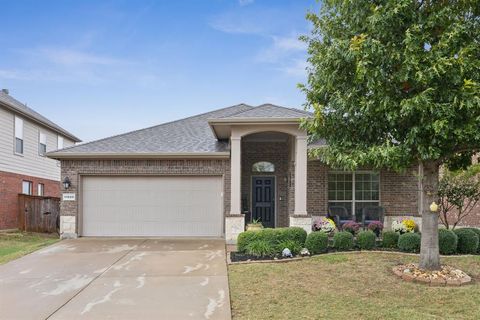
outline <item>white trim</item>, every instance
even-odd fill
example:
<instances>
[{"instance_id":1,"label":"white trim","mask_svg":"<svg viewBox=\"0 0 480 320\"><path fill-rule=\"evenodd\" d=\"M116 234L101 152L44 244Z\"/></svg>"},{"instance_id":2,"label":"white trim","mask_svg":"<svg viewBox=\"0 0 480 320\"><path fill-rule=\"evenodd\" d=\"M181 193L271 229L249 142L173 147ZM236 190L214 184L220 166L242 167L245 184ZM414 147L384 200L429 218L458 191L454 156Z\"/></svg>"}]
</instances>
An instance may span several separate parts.
<instances>
[{"instance_id":1,"label":"white trim","mask_svg":"<svg viewBox=\"0 0 480 320\"><path fill-rule=\"evenodd\" d=\"M227 159L231 156L229 152L196 152L174 153L141 153L143 152L135 153L88 153L66 152L51 152L46 154L47 156L54 159L126 159L137 159L154 158L160 159L164 158L169 159L189 159L187 158L196 159Z\"/></svg>"}]
</instances>

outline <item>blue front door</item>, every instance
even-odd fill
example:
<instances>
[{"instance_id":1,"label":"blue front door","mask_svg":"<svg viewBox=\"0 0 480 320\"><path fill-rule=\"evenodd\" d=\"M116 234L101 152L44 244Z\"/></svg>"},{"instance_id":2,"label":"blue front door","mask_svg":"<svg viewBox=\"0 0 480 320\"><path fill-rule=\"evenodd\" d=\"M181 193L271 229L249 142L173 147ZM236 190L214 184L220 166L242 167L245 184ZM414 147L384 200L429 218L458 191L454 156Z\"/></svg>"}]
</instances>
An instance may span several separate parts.
<instances>
[{"instance_id":1,"label":"blue front door","mask_svg":"<svg viewBox=\"0 0 480 320\"><path fill-rule=\"evenodd\" d=\"M252 194L252 213L253 219L257 219L261 221L264 227L271 228L275 227L275 177L260 177L253 177Z\"/></svg>"}]
</instances>

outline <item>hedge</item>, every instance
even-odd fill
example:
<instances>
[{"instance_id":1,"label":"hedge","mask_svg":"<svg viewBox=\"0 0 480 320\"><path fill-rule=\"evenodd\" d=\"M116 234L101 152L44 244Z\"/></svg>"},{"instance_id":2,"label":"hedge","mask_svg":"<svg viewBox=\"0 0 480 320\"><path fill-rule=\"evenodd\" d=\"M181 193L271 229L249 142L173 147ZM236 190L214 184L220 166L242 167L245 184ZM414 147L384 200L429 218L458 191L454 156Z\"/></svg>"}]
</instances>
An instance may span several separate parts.
<instances>
[{"instance_id":1,"label":"hedge","mask_svg":"<svg viewBox=\"0 0 480 320\"><path fill-rule=\"evenodd\" d=\"M468 228L462 228L460 229L455 229L454 231L458 237L457 252L464 254L473 254L477 253L478 248L479 244L479 237L476 232Z\"/></svg>"},{"instance_id":2,"label":"hedge","mask_svg":"<svg viewBox=\"0 0 480 320\"><path fill-rule=\"evenodd\" d=\"M398 246L399 233L392 231L384 231L382 235L383 238L382 245L385 248L397 248Z\"/></svg>"},{"instance_id":3,"label":"hedge","mask_svg":"<svg viewBox=\"0 0 480 320\"><path fill-rule=\"evenodd\" d=\"M354 243L353 239L353 235L349 232L347 231L343 231L341 232L335 233L333 239L333 247L338 250L349 250L353 248Z\"/></svg>"},{"instance_id":4,"label":"hedge","mask_svg":"<svg viewBox=\"0 0 480 320\"><path fill-rule=\"evenodd\" d=\"M453 254L456 252L457 248L458 238L456 234L451 230L443 229L439 229L439 248L440 254L447 255Z\"/></svg>"},{"instance_id":5,"label":"hedge","mask_svg":"<svg viewBox=\"0 0 480 320\"><path fill-rule=\"evenodd\" d=\"M237 240L237 248L238 252L247 253L247 246L252 242L258 240L266 241L270 246L274 247L278 254L285 248L280 248L287 244L293 247L288 249L297 251L298 247L302 248L304 247L307 234L303 228L297 227L290 227L286 228L267 228L259 230L251 230L240 233ZM298 246L293 245L294 241Z\"/></svg>"},{"instance_id":6,"label":"hedge","mask_svg":"<svg viewBox=\"0 0 480 320\"><path fill-rule=\"evenodd\" d=\"M324 232L320 231L316 231L309 234L308 234L307 238L305 242L305 246L309 251L312 254L316 254L326 252L328 247L328 234Z\"/></svg>"},{"instance_id":7,"label":"hedge","mask_svg":"<svg viewBox=\"0 0 480 320\"><path fill-rule=\"evenodd\" d=\"M418 253L420 250L421 242L421 238L420 234L416 233L407 233L400 235L398 241L398 247L401 251L408 252Z\"/></svg>"},{"instance_id":8,"label":"hedge","mask_svg":"<svg viewBox=\"0 0 480 320\"><path fill-rule=\"evenodd\" d=\"M374 232L369 230L367 231L360 231L357 236L357 243L358 247L362 250L370 250L374 248L376 243L376 236Z\"/></svg>"}]
</instances>

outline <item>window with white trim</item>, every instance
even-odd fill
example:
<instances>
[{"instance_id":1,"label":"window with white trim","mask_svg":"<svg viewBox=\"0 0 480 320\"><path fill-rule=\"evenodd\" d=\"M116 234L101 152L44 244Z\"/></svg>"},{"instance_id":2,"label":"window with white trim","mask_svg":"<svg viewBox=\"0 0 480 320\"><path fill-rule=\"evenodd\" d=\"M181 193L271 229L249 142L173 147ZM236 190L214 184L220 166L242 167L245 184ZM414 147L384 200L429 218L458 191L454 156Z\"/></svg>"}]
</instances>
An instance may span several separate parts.
<instances>
[{"instance_id":1,"label":"window with white trim","mask_svg":"<svg viewBox=\"0 0 480 320\"><path fill-rule=\"evenodd\" d=\"M64 147L64 138L62 136L58 135L57 138L57 149L63 149Z\"/></svg>"},{"instance_id":2,"label":"window with white trim","mask_svg":"<svg viewBox=\"0 0 480 320\"><path fill-rule=\"evenodd\" d=\"M44 196L44 185L43 183L39 183L37 186L37 195L40 196Z\"/></svg>"},{"instance_id":3,"label":"window with white trim","mask_svg":"<svg viewBox=\"0 0 480 320\"><path fill-rule=\"evenodd\" d=\"M354 220L358 221L361 219L362 209L368 206L380 206L380 187L379 174L375 172L360 171L358 172L332 172L328 174L328 200L329 206L341 206L345 207Z\"/></svg>"},{"instance_id":4,"label":"window with white trim","mask_svg":"<svg viewBox=\"0 0 480 320\"><path fill-rule=\"evenodd\" d=\"M28 195L32 195L33 191L33 183L30 181L22 181L22 193Z\"/></svg>"},{"instance_id":5,"label":"window with white trim","mask_svg":"<svg viewBox=\"0 0 480 320\"><path fill-rule=\"evenodd\" d=\"M45 156L46 152L47 144L47 135L41 132L39 134L39 155L44 156Z\"/></svg>"},{"instance_id":6,"label":"window with white trim","mask_svg":"<svg viewBox=\"0 0 480 320\"><path fill-rule=\"evenodd\" d=\"M14 121L14 127L15 141L14 152L17 154L23 154L24 150L23 129L23 119L19 118L20 117L15 116Z\"/></svg>"}]
</instances>

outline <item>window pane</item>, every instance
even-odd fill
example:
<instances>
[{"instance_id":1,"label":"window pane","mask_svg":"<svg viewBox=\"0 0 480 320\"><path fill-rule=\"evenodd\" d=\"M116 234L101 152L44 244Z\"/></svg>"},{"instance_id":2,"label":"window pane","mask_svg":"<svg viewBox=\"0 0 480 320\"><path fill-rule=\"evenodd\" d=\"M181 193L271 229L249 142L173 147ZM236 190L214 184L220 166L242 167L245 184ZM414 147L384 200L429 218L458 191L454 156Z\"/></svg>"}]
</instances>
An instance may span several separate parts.
<instances>
[{"instance_id":1,"label":"window pane","mask_svg":"<svg viewBox=\"0 0 480 320\"><path fill-rule=\"evenodd\" d=\"M43 156L46 154L46 146L45 144L41 144L40 142L39 147L39 154Z\"/></svg>"},{"instance_id":2,"label":"window pane","mask_svg":"<svg viewBox=\"0 0 480 320\"><path fill-rule=\"evenodd\" d=\"M18 138L16 138L15 141L15 152L19 154L23 154L23 140Z\"/></svg>"},{"instance_id":3,"label":"window pane","mask_svg":"<svg viewBox=\"0 0 480 320\"><path fill-rule=\"evenodd\" d=\"M23 119L16 117L15 118L15 137L21 139L23 139Z\"/></svg>"},{"instance_id":4,"label":"window pane","mask_svg":"<svg viewBox=\"0 0 480 320\"><path fill-rule=\"evenodd\" d=\"M362 221L362 212L363 208L370 206L377 206L380 204L377 202L356 202L355 205L355 212L356 210L355 216L357 221L360 222Z\"/></svg>"},{"instance_id":5,"label":"window pane","mask_svg":"<svg viewBox=\"0 0 480 320\"><path fill-rule=\"evenodd\" d=\"M341 218L348 219L352 216L352 203L350 202L338 202L332 201L334 202L329 202L329 206L341 206L345 208L348 212L349 217L343 217Z\"/></svg>"},{"instance_id":6,"label":"window pane","mask_svg":"<svg viewBox=\"0 0 480 320\"><path fill-rule=\"evenodd\" d=\"M262 161L254 164L253 163L252 170L254 172L273 172L275 171L275 167L273 163Z\"/></svg>"},{"instance_id":7,"label":"window pane","mask_svg":"<svg viewBox=\"0 0 480 320\"><path fill-rule=\"evenodd\" d=\"M31 195L32 191L32 183L28 181L23 181L22 184L22 193L24 194Z\"/></svg>"},{"instance_id":8,"label":"window pane","mask_svg":"<svg viewBox=\"0 0 480 320\"><path fill-rule=\"evenodd\" d=\"M38 196L43 196L44 194L44 185L42 184L38 184Z\"/></svg>"}]
</instances>

